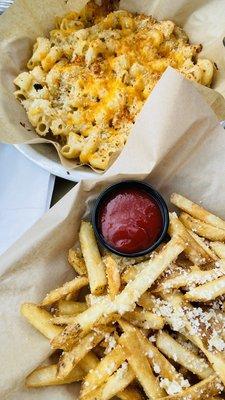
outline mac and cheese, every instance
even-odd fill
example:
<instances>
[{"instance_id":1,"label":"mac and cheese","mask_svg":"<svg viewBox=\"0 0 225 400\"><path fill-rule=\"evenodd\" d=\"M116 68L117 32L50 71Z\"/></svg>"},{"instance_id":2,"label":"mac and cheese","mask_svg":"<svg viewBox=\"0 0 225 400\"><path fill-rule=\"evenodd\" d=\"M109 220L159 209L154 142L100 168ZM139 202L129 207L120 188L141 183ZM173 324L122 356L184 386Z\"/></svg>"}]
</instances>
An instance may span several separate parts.
<instances>
[{"instance_id":1,"label":"mac and cheese","mask_svg":"<svg viewBox=\"0 0 225 400\"><path fill-rule=\"evenodd\" d=\"M209 87L212 81L214 69L212 61L197 58L202 45L190 45L186 33L171 21L157 21L151 16L133 14L123 10L115 11L105 15L100 7L90 2L80 14L73 12L58 20L56 29L51 31L49 38L38 37L33 50L33 54L27 65L29 72L23 72L13 81L18 88L15 94L25 108L30 122L40 136L47 136L53 138L61 144L61 153L67 158L79 160L83 164L88 164L97 169L106 170L111 156L123 148L136 117L154 87L167 67L172 66L189 79Z\"/></svg>"}]
</instances>

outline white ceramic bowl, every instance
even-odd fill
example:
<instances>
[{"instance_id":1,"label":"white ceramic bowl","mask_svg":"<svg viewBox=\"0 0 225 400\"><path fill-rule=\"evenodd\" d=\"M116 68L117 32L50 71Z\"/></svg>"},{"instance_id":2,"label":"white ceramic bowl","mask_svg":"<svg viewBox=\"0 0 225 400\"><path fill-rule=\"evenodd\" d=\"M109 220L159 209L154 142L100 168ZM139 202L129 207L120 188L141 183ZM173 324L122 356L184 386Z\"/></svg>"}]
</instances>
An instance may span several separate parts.
<instances>
[{"instance_id":1,"label":"white ceramic bowl","mask_svg":"<svg viewBox=\"0 0 225 400\"><path fill-rule=\"evenodd\" d=\"M98 178L98 174L89 168L84 166L73 169L68 170L61 165L56 152L54 148L49 144L38 144L32 145L22 144L14 145L22 154L35 163L46 170L55 175L71 181L78 182L81 180Z\"/></svg>"}]
</instances>

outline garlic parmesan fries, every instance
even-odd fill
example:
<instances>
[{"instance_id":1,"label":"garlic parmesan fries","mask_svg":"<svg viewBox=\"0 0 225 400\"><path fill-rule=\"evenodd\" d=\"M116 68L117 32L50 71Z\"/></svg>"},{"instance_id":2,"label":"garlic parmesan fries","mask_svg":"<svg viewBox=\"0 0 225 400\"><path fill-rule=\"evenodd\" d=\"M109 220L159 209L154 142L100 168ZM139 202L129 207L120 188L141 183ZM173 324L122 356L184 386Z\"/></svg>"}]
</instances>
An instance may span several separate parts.
<instances>
[{"instance_id":1,"label":"garlic parmesan fries","mask_svg":"<svg viewBox=\"0 0 225 400\"><path fill-rule=\"evenodd\" d=\"M73 280L47 294L38 305L29 303L23 304L21 308L22 315L43 335L48 339L53 350L59 355L56 363L36 368L26 379L26 387L38 387L69 384L73 382L81 382L80 400L108 400L114 397L124 400L160 399L171 400L186 400L223 399L225 395L225 302L225 221L180 195L174 193L171 197L171 202L182 210L181 214L171 213L169 230L170 240L142 261L118 257L107 252L103 254L98 246L90 223L82 221L79 237L80 243L69 251L69 262L78 274ZM83 290L88 286L88 293Z\"/></svg>"}]
</instances>

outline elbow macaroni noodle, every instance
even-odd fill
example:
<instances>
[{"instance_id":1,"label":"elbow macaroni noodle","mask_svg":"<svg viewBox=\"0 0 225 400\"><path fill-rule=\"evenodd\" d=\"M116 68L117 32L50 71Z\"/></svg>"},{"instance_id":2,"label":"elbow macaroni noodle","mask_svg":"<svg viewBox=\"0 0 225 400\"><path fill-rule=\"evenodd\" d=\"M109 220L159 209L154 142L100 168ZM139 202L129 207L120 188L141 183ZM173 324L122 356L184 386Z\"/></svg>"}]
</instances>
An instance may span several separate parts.
<instances>
[{"instance_id":1,"label":"elbow macaroni noodle","mask_svg":"<svg viewBox=\"0 0 225 400\"><path fill-rule=\"evenodd\" d=\"M114 153L122 150L137 115L154 87L167 67L172 66L189 79L207 86L211 85L215 67L210 60L197 58L202 45L190 45L186 33L171 21L157 21L151 16L130 13L122 10L105 15L102 9L91 1L80 14L73 12L58 20L56 29L52 30L49 38L38 37L34 47L32 56L27 65L29 72L23 72L13 81L18 88L14 94L25 108L30 122L40 136L48 135L62 144L61 153L67 158L76 159L97 169L105 170L109 164L110 158Z\"/></svg>"}]
</instances>

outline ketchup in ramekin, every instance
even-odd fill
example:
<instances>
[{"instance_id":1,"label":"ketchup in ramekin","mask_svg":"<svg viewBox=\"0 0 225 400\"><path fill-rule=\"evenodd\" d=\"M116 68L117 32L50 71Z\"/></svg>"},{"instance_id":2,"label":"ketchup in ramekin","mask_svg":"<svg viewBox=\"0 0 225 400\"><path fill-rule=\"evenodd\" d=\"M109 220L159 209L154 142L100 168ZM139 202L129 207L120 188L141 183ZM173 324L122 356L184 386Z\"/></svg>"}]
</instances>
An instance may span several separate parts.
<instances>
[{"instance_id":1,"label":"ketchup in ramekin","mask_svg":"<svg viewBox=\"0 0 225 400\"><path fill-rule=\"evenodd\" d=\"M111 186L102 193L97 200L93 213L93 225L97 236L100 242L111 251L117 254L130 257L144 255L151 251L161 243L167 232L169 219L167 206L161 195L149 185L145 183L137 181L125 181Z\"/></svg>"}]
</instances>

